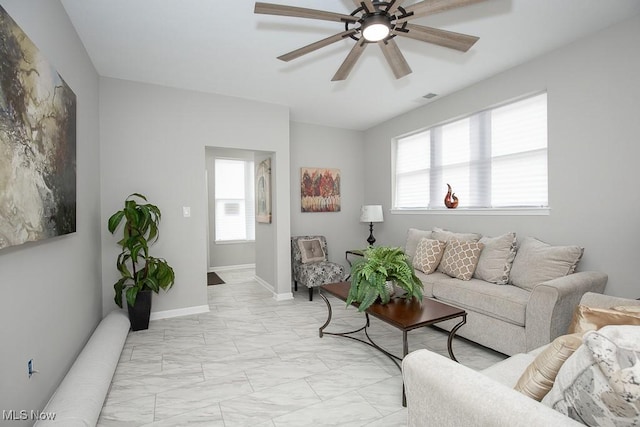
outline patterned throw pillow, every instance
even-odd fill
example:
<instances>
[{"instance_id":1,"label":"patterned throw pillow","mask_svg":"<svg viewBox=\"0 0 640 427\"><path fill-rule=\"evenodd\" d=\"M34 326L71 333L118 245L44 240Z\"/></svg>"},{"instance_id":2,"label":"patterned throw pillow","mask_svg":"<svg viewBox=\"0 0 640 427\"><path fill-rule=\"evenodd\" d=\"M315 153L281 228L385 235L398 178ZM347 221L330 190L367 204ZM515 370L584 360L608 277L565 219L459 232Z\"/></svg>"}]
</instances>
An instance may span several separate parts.
<instances>
[{"instance_id":1,"label":"patterned throw pillow","mask_svg":"<svg viewBox=\"0 0 640 427\"><path fill-rule=\"evenodd\" d=\"M607 326L597 331L587 332L583 338L583 345L565 361L556 378L555 384L542 401L542 403L584 424L594 426L636 426L640 417L640 326Z\"/></svg>"},{"instance_id":2,"label":"patterned throw pillow","mask_svg":"<svg viewBox=\"0 0 640 427\"><path fill-rule=\"evenodd\" d=\"M298 245L300 249L302 258L302 263L307 263L324 261L326 260L326 256L322 248L322 245L319 239L298 239Z\"/></svg>"},{"instance_id":3,"label":"patterned throw pillow","mask_svg":"<svg viewBox=\"0 0 640 427\"><path fill-rule=\"evenodd\" d=\"M470 280L476 268L480 254L484 246L482 243L469 241L462 242L457 240L450 240L446 245L442 259L438 267L438 270L452 277L464 280Z\"/></svg>"},{"instance_id":4,"label":"patterned throw pillow","mask_svg":"<svg viewBox=\"0 0 640 427\"><path fill-rule=\"evenodd\" d=\"M426 238L422 238L418 243L413 261L413 267L427 274L430 274L434 272L439 264L442 258L446 242Z\"/></svg>"}]
</instances>

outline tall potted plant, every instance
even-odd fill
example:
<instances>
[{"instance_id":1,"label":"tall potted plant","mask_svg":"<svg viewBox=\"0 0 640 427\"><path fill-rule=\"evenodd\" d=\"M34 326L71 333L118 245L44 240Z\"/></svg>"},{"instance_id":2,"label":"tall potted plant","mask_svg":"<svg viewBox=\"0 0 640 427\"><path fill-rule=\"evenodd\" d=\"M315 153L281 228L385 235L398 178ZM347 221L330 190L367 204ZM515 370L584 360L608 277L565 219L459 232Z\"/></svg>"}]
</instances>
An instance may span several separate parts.
<instances>
[{"instance_id":1,"label":"tall potted plant","mask_svg":"<svg viewBox=\"0 0 640 427\"><path fill-rule=\"evenodd\" d=\"M113 214L108 221L108 229L113 235L124 220L123 237L117 244L123 249L117 258L116 265L121 277L114 285L116 304L122 308L123 291L126 297L132 331L148 329L151 306L151 291L158 293L160 289L167 290L173 286L175 279L174 272L165 259L153 257L149 253L149 246L155 242L159 236L158 226L161 218L161 213L158 207L149 203L144 195L137 193L132 193L125 201L124 208Z\"/></svg>"},{"instance_id":2,"label":"tall potted plant","mask_svg":"<svg viewBox=\"0 0 640 427\"><path fill-rule=\"evenodd\" d=\"M389 302L392 294L393 286L389 287L386 282L392 282L394 286L402 289L406 292L401 296L408 299L416 297L422 302L423 292L423 285L419 278L415 275L415 271L407 256L400 247L372 246L364 251L364 257L353 264L351 268L351 285L347 300L347 306L353 302L359 303L358 310L363 312L379 298L384 305Z\"/></svg>"}]
</instances>

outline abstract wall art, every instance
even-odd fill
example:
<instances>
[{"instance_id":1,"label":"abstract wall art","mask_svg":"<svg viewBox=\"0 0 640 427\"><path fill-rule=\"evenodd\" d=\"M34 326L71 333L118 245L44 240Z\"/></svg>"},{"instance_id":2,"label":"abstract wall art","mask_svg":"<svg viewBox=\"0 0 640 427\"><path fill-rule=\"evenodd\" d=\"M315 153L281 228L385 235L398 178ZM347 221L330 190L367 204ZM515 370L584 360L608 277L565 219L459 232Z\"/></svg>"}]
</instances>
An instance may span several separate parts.
<instances>
[{"instance_id":1,"label":"abstract wall art","mask_svg":"<svg viewBox=\"0 0 640 427\"><path fill-rule=\"evenodd\" d=\"M62 78L5 10L0 6L0 249L29 242L75 232L76 228L76 96Z\"/></svg>"},{"instance_id":2,"label":"abstract wall art","mask_svg":"<svg viewBox=\"0 0 640 427\"><path fill-rule=\"evenodd\" d=\"M341 208L340 183L341 178L339 169L318 168L301 168L301 212L339 212Z\"/></svg>"}]
</instances>

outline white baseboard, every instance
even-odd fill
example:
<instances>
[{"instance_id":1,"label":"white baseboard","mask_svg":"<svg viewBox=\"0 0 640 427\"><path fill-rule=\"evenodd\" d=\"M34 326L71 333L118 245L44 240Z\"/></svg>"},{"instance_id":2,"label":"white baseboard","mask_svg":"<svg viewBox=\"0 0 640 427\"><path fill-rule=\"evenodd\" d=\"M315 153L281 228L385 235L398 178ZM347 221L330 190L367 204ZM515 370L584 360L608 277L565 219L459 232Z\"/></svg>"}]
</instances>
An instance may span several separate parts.
<instances>
[{"instance_id":1,"label":"white baseboard","mask_svg":"<svg viewBox=\"0 0 640 427\"><path fill-rule=\"evenodd\" d=\"M290 292L286 293L279 294L275 293L274 294L274 299L277 301L283 301L290 300L294 298L292 293Z\"/></svg>"},{"instance_id":2,"label":"white baseboard","mask_svg":"<svg viewBox=\"0 0 640 427\"><path fill-rule=\"evenodd\" d=\"M274 292L274 290L273 286L263 279L256 275L255 274L254 278L259 284L271 292Z\"/></svg>"},{"instance_id":3,"label":"white baseboard","mask_svg":"<svg viewBox=\"0 0 640 427\"><path fill-rule=\"evenodd\" d=\"M254 268L255 270L255 263L253 264L247 264L237 265L225 266L209 267L208 272L228 271L245 269Z\"/></svg>"},{"instance_id":4,"label":"white baseboard","mask_svg":"<svg viewBox=\"0 0 640 427\"><path fill-rule=\"evenodd\" d=\"M179 309L160 311L150 313L150 321L163 319L183 316L197 314L206 313L210 311L209 306L207 305L200 306L196 306Z\"/></svg>"}]
</instances>

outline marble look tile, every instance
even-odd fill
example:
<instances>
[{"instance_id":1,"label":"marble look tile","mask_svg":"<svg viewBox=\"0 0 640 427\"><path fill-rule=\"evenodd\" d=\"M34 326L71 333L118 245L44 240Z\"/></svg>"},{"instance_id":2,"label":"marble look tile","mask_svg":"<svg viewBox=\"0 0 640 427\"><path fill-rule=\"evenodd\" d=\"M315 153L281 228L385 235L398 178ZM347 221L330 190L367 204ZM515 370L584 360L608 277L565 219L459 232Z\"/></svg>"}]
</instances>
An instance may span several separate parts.
<instances>
[{"instance_id":1,"label":"marble look tile","mask_svg":"<svg viewBox=\"0 0 640 427\"><path fill-rule=\"evenodd\" d=\"M390 379L392 375L378 367L375 363L369 362L362 362L344 366L343 367L318 374L306 378L306 380L315 392L324 400L348 393L369 385L374 384L380 381Z\"/></svg>"},{"instance_id":2,"label":"marble look tile","mask_svg":"<svg viewBox=\"0 0 640 427\"><path fill-rule=\"evenodd\" d=\"M382 416L368 403L367 403L359 394L346 394L275 418L273 420L276 427L323 426L342 426L340 427L362 426L374 421Z\"/></svg>"},{"instance_id":3,"label":"marble look tile","mask_svg":"<svg viewBox=\"0 0 640 427\"><path fill-rule=\"evenodd\" d=\"M191 412L191 411L204 408L227 399L248 394L254 391L247 378L243 373L239 373L213 379L172 389L168 391L157 393L155 405L155 421L164 419Z\"/></svg>"},{"instance_id":4,"label":"marble look tile","mask_svg":"<svg viewBox=\"0 0 640 427\"><path fill-rule=\"evenodd\" d=\"M403 380L398 369L398 374L385 380L379 381L370 385L359 388L357 391L363 398L384 416L395 413L402 410L402 396Z\"/></svg>"},{"instance_id":5,"label":"marble look tile","mask_svg":"<svg viewBox=\"0 0 640 427\"><path fill-rule=\"evenodd\" d=\"M225 427L225 423L223 419L219 404L218 403L184 413L147 424L144 424L143 427L192 427L196 426L209 427Z\"/></svg>"},{"instance_id":6,"label":"marble look tile","mask_svg":"<svg viewBox=\"0 0 640 427\"><path fill-rule=\"evenodd\" d=\"M220 403L226 427L237 426L249 426L266 419L271 419L321 402L320 399L304 380L297 380L259 391L237 398L226 400Z\"/></svg>"},{"instance_id":7,"label":"marble look tile","mask_svg":"<svg viewBox=\"0 0 640 427\"><path fill-rule=\"evenodd\" d=\"M266 369L262 368L248 369L245 372L255 390L260 390L266 388L272 387L295 380L311 376L315 374L329 372L327 366L314 356L302 357L286 361L280 361L272 364Z\"/></svg>"},{"instance_id":8,"label":"marble look tile","mask_svg":"<svg viewBox=\"0 0 640 427\"><path fill-rule=\"evenodd\" d=\"M403 409L383 417L377 420L370 423L366 424L366 427L388 427L392 426L397 427L405 427L408 425L407 416L407 411L405 407Z\"/></svg>"},{"instance_id":9,"label":"marble look tile","mask_svg":"<svg viewBox=\"0 0 640 427\"><path fill-rule=\"evenodd\" d=\"M135 426L145 424L153 421L154 415L155 396L151 395L150 396L140 397L124 401L120 401L116 403L112 403L108 401L104 405L98 421L98 426L108 427L115 426Z\"/></svg>"}]
</instances>

